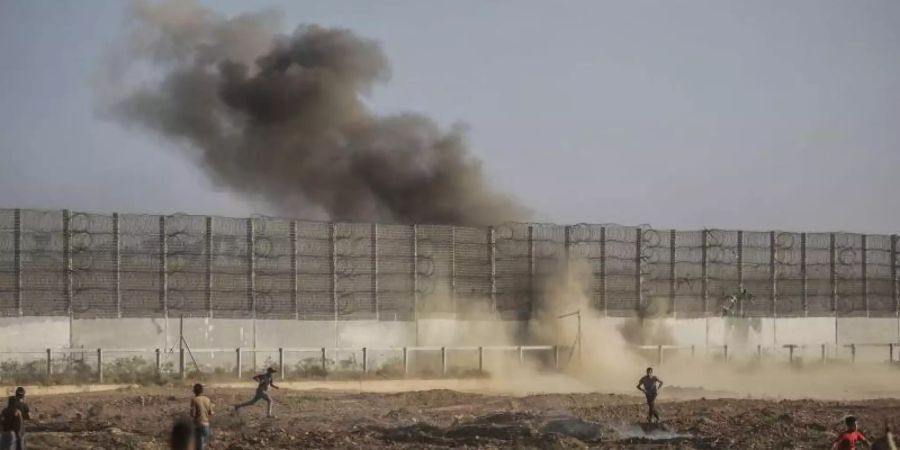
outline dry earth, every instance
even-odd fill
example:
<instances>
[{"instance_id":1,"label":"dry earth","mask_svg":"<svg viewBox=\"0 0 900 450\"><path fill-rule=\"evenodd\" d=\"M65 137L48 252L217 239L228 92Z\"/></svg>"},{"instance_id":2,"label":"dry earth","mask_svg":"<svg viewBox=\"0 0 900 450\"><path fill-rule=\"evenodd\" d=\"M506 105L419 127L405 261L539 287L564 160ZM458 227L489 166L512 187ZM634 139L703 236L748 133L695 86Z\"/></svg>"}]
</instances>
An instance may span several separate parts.
<instances>
[{"instance_id":1,"label":"dry earth","mask_svg":"<svg viewBox=\"0 0 900 450\"><path fill-rule=\"evenodd\" d=\"M517 396L480 394L441 390L389 393L275 390L277 419L266 419L262 402L235 414L226 406L251 397L252 389L209 388L218 413L214 416L212 449L365 448L552 448L817 449L828 448L846 414L859 415L863 432L879 436L883 421L900 417L900 399L878 399L854 401L772 400L741 398L703 398L701 393L666 387L660 407L665 424L657 428L639 424L645 412L641 397L609 394L548 394ZM167 429L188 408L189 390L183 387L132 388L115 391L30 397L34 419L28 426L28 441L30 449L164 449Z\"/></svg>"}]
</instances>

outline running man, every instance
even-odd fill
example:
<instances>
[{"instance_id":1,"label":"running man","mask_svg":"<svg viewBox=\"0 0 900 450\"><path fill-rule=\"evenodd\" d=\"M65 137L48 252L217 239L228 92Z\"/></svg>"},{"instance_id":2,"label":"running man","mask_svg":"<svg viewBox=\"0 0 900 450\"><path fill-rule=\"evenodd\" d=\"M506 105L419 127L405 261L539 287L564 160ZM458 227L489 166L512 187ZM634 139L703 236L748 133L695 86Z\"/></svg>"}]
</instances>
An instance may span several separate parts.
<instances>
[{"instance_id":1,"label":"running man","mask_svg":"<svg viewBox=\"0 0 900 450\"><path fill-rule=\"evenodd\" d=\"M24 387L18 386L15 392L15 396L17 400L17 408L21 413L23 424L22 428L16 441L16 450L25 450L24 421L30 421L30 410L25 400L25 396L26 392Z\"/></svg>"},{"instance_id":2,"label":"running man","mask_svg":"<svg viewBox=\"0 0 900 450\"><path fill-rule=\"evenodd\" d=\"M202 384L194 384L193 391L195 395L191 401L191 416L195 430L195 448L198 450L204 450L208 442L210 435L210 418L213 414L213 409L210 399L203 394L204 389Z\"/></svg>"},{"instance_id":3,"label":"running man","mask_svg":"<svg viewBox=\"0 0 900 450\"><path fill-rule=\"evenodd\" d=\"M279 387L274 384L274 379L273 374L277 372L277 369L269 367L264 374L255 375L252 379L258 383L258 386L254 398L245 403L239 404L234 406L236 413L241 407L250 406L261 400L265 400L267 403L267 417L272 418L273 417L273 402L267 392L270 385L273 389L279 389Z\"/></svg>"},{"instance_id":4,"label":"running man","mask_svg":"<svg viewBox=\"0 0 900 450\"><path fill-rule=\"evenodd\" d=\"M663 381L653 375L653 369L649 367L646 370L646 375L640 379L637 385L637 389L643 392L645 395L648 406L648 423L652 423L652 419L655 418L657 423L659 423L660 419L655 407L655 401L659 389L661 389L663 385Z\"/></svg>"},{"instance_id":5,"label":"running man","mask_svg":"<svg viewBox=\"0 0 900 450\"><path fill-rule=\"evenodd\" d=\"M863 435L858 430L857 418L853 416L848 416L845 420L847 430L839 436L834 442L832 449L835 450L856 450L858 442L868 445L870 444Z\"/></svg>"}]
</instances>

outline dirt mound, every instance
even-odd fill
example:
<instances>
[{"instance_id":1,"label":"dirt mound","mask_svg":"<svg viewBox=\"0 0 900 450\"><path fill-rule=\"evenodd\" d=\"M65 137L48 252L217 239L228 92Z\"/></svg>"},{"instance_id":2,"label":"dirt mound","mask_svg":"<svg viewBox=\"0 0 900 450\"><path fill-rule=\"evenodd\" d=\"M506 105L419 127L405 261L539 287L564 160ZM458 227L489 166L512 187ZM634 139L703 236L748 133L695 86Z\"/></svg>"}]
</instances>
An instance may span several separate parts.
<instances>
[{"instance_id":1,"label":"dirt mound","mask_svg":"<svg viewBox=\"0 0 900 450\"><path fill-rule=\"evenodd\" d=\"M423 444L454 447L463 446L510 446L535 445L553 443L570 443L575 440L587 443L599 442L604 434L600 425L574 417L546 417L524 412L503 412L476 417L472 420L454 424L447 427L440 427L426 423L419 423L393 428L375 428L376 432L380 433L384 441L414 444Z\"/></svg>"}]
</instances>

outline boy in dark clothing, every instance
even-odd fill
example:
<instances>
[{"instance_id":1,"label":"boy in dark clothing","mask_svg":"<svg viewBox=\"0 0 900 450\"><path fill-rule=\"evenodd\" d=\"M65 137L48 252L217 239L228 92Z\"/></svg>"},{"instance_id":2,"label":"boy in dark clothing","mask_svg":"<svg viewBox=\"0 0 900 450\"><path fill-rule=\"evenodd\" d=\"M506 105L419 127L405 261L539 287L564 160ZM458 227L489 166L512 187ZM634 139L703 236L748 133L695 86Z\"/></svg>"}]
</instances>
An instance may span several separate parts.
<instances>
[{"instance_id":1,"label":"boy in dark clothing","mask_svg":"<svg viewBox=\"0 0 900 450\"><path fill-rule=\"evenodd\" d=\"M24 427L24 421L30 420L30 410L25 401L25 396L26 392L24 387L18 386L15 392L15 396L17 400L17 408L21 413L23 424L22 428L16 441L16 450L25 450Z\"/></svg>"},{"instance_id":2,"label":"boy in dark clothing","mask_svg":"<svg viewBox=\"0 0 900 450\"><path fill-rule=\"evenodd\" d=\"M843 433L835 440L832 448L835 450L857 450L857 443L861 443L867 446L870 444L866 439L858 430L857 418L853 416L848 416L845 420L847 430Z\"/></svg>"},{"instance_id":3,"label":"boy in dark clothing","mask_svg":"<svg viewBox=\"0 0 900 450\"><path fill-rule=\"evenodd\" d=\"M653 368L647 368L646 373L639 381L637 385L638 390L641 390L645 395L648 406L648 423L651 423L654 417L659 424L660 419L655 407L655 400L658 394L658 390L662 388L663 384L662 380L653 375Z\"/></svg>"},{"instance_id":4,"label":"boy in dark clothing","mask_svg":"<svg viewBox=\"0 0 900 450\"><path fill-rule=\"evenodd\" d=\"M20 440L23 426L23 418L17 404L18 402L16 396L10 396L8 399L7 407L0 412L0 450L13 450L18 444Z\"/></svg>"},{"instance_id":5,"label":"boy in dark clothing","mask_svg":"<svg viewBox=\"0 0 900 450\"><path fill-rule=\"evenodd\" d=\"M274 384L274 379L273 374L278 371L270 366L264 374L260 374L253 377L253 380L257 382L258 386L254 398L244 403L240 404L234 406L236 412L243 407L252 405L261 400L265 400L267 403L267 417L272 418L273 417L273 402L267 392L270 385L273 389L279 389L279 387Z\"/></svg>"}]
</instances>

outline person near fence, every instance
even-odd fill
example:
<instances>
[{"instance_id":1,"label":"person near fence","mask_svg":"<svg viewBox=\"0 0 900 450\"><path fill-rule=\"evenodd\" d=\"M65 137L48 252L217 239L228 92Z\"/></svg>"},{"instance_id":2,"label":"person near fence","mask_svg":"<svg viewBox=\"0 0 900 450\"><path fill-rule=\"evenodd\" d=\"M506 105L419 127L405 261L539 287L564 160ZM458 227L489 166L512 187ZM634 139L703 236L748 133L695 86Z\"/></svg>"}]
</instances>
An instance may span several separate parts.
<instances>
[{"instance_id":1,"label":"person near fence","mask_svg":"<svg viewBox=\"0 0 900 450\"><path fill-rule=\"evenodd\" d=\"M648 423L652 422L652 419L655 418L657 423L661 420L655 406L655 402L659 389L661 389L663 385L663 381L654 375L653 374L653 369L648 367L646 370L646 375L641 378L637 384L637 388L642 391L645 395L648 407Z\"/></svg>"},{"instance_id":2,"label":"person near fence","mask_svg":"<svg viewBox=\"0 0 900 450\"><path fill-rule=\"evenodd\" d=\"M31 419L30 414L30 409L25 400L26 391L25 391L24 387L18 386L15 391L15 396L17 399L17 408L20 412L22 416L23 426L16 441L16 450L25 450L25 444L24 421L28 421Z\"/></svg>"},{"instance_id":3,"label":"person near fence","mask_svg":"<svg viewBox=\"0 0 900 450\"><path fill-rule=\"evenodd\" d=\"M273 412L273 402L268 393L268 389L270 386L275 389L279 389L279 387L274 384L274 374L278 371L270 366L265 373L256 375L252 379L258 383L255 395L251 400L234 406L235 412L244 407L253 405L260 400L263 400L267 402L267 417L271 418L274 417Z\"/></svg>"},{"instance_id":4,"label":"person near fence","mask_svg":"<svg viewBox=\"0 0 900 450\"><path fill-rule=\"evenodd\" d=\"M195 444L196 450L204 450L210 437L210 418L213 414L213 409L211 401L207 396L203 395L204 389L203 385L198 383L193 386L193 390L194 396L191 401L191 415L195 429Z\"/></svg>"},{"instance_id":5,"label":"person near fence","mask_svg":"<svg viewBox=\"0 0 900 450\"><path fill-rule=\"evenodd\" d=\"M197 450L195 434L195 429L192 422L184 419L180 419L175 422L171 431L170 438L170 446L171 450Z\"/></svg>"},{"instance_id":6,"label":"person near fence","mask_svg":"<svg viewBox=\"0 0 900 450\"><path fill-rule=\"evenodd\" d=\"M0 450L14 450L16 447L21 435L23 426L23 419L21 411L18 408L18 398L11 395L8 399L7 407L0 412Z\"/></svg>"}]
</instances>

